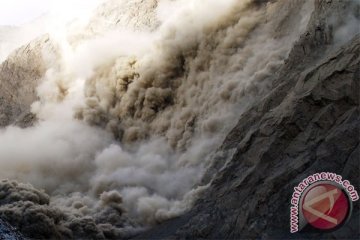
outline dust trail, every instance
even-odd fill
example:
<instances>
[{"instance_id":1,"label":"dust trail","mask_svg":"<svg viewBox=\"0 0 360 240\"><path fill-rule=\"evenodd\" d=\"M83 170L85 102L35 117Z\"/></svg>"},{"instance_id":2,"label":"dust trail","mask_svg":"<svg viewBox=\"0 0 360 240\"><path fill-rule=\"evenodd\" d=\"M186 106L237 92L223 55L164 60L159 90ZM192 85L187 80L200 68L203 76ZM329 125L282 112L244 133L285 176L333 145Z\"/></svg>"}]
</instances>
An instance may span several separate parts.
<instances>
[{"instance_id":1,"label":"dust trail","mask_svg":"<svg viewBox=\"0 0 360 240\"><path fill-rule=\"evenodd\" d=\"M24 190L0 207L0 214L17 226L24 225L22 217L12 217L13 212L25 211L28 220L34 216L29 209L40 213L41 224L54 230L54 236L112 238L124 236L180 214L187 210L206 187L197 185L207 167L211 162L211 155L220 145L227 132L234 126L242 112L253 105L266 94L294 43L305 28L313 9L313 1L255 1L177 0L147 1L133 0L129 1L108 1L96 10L88 25L53 34L51 38L58 48L59 56L49 52L43 53L49 68L37 90L40 99L32 105L32 110L40 120L35 126L27 129L9 127L0 131L0 173L2 177L30 183L45 190L47 194L41 193L29 186L7 181L0 183L0 194L12 194L20 188ZM285 20L301 23L279 32ZM51 233L32 232L27 228L27 235L49 237ZM107 19L117 20L108 23Z\"/></svg>"}]
</instances>

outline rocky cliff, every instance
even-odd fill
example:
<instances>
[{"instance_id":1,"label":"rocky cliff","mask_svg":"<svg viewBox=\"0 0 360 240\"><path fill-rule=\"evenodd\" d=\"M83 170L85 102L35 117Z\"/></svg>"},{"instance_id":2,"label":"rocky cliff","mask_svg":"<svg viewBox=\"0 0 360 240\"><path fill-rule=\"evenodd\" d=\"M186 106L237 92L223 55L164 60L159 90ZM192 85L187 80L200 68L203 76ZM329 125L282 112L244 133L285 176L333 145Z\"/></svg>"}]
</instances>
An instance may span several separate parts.
<instances>
[{"instance_id":1,"label":"rocky cliff","mask_svg":"<svg viewBox=\"0 0 360 240\"><path fill-rule=\"evenodd\" d=\"M31 125L35 117L31 114L30 109L31 104L37 99L36 88L40 82L46 71L45 60L41 52L47 49L54 53L55 53L55 48L52 44L48 36L43 36L21 47L13 52L0 66L0 126L4 127L10 124L18 124L21 126L27 126Z\"/></svg>"}]
</instances>

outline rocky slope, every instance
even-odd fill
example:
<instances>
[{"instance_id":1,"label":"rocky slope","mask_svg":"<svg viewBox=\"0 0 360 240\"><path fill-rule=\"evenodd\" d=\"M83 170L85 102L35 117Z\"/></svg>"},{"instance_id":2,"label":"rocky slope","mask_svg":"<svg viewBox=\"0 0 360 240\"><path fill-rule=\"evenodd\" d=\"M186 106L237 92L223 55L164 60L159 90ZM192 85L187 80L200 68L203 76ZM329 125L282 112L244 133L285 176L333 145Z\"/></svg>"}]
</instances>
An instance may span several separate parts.
<instances>
[{"instance_id":1,"label":"rocky slope","mask_svg":"<svg viewBox=\"0 0 360 240\"><path fill-rule=\"evenodd\" d=\"M331 233L310 233L290 235L288 228L290 201L293 189L302 179L316 172L337 172L355 184L359 185L359 109L358 105L359 73L359 60L360 40L357 36L346 48L340 50L321 61L314 68L299 75L288 76L292 83L281 84L257 107L244 114L242 119L228 136L222 147L226 150L236 150L234 155L225 167L216 172L209 189L201 198L190 212L179 218L168 222L138 237L168 239L172 237L176 238L231 239L250 238L279 239L315 237L341 239L356 239L359 235L359 204L355 204L351 221L343 228Z\"/></svg>"},{"instance_id":2,"label":"rocky slope","mask_svg":"<svg viewBox=\"0 0 360 240\"><path fill-rule=\"evenodd\" d=\"M36 88L46 71L45 60L41 52L46 49L56 53L55 49L48 36L43 36L21 47L12 53L0 66L0 128L14 123L23 126L30 126L34 118L30 112L30 105L37 99Z\"/></svg>"},{"instance_id":3,"label":"rocky slope","mask_svg":"<svg viewBox=\"0 0 360 240\"><path fill-rule=\"evenodd\" d=\"M352 218L342 229L328 233L303 232L296 234L289 233L289 209L293 187L310 174L323 171L336 172L359 187L359 131L360 121L359 116L360 40L358 22L360 17L359 5L347 1L315 0L314 10L311 15L310 21L299 27L304 32L292 47L290 53L281 55L275 66L263 71L252 66L246 79L255 79L254 83L241 91L247 98L236 98L224 90L219 99L253 103L248 107L230 108L238 120L234 127L226 133L223 142L207 162L211 162L199 184L205 186L190 209L180 216L167 220L161 214L159 219L152 220L150 229L135 236L129 229L140 225L129 217L123 203L123 196L116 191L104 192L100 196L100 188L120 189L125 179L119 181L107 180L106 170L94 196L100 198L95 204L90 193L86 198L76 193L67 199L47 194L28 185L6 180L0 182L0 215L29 237L36 238L116 239L120 238L153 239L284 239L296 238L359 239L359 203L355 203ZM256 38L265 28L252 32L257 27L266 23L275 28L270 31L274 39L290 41L294 26L301 21L303 12L298 10L305 1L298 0L290 2L283 1L282 8L276 8L279 14L267 15L264 1L255 1L251 9L260 11L249 18L261 16L260 21L250 25L245 19L240 29L248 27L248 33L234 31L234 25L218 24L219 30L209 28L210 34L194 48L181 45L190 35L184 38L179 44L171 40L176 28L160 46L166 57L157 59L163 64L150 64L151 69L142 82L132 59L129 64L121 58L98 67L98 72L89 80L87 106L81 114L93 117L91 123L111 128L118 140L134 125L147 126L141 132L160 134L167 129L165 125L160 125L157 116L169 110L168 116L174 116L174 125L179 127L181 137L187 138L179 149L188 147L192 135L199 131L201 121L210 105L214 109L218 106L217 89L213 84L205 85L210 77L199 73L204 67L223 74L234 67L228 57L236 53L233 48L248 44L247 39L256 40L255 48L268 38ZM30 113L30 105L37 99L36 88L46 72L46 61L41 53L44 49L56 55L57 49L49 38L45 36L14 52L0 67L0 127L15 123L26 128L34 123L36 117ZM95 16L85 28L68 36L70 43L75 46L85 40L101 34L107 29L117 29L127 25L136 30L144 28L149 32L158 26L155 10L158 1L136 1L124 6L121 2L109 1L97 10ZM201 95L190 107L199 109L200 114L193 116L186 112L176 120L176 113L182 111L190 98L181 95L190 91L194 82L201 87L192 92L191 98L196 98L200 89L208 89L209 95ZM168 79L173 79L170 95L174 95L174 101L156 98L161 91L154 91L153 86L169 92ZM20 236L12 233L12 229L0 221L0 230L7 234L4 239L16 239ZM129 99L139 96L135 101L127 103L129 112L116 112L122 107L121 102L127 93ZM121 89L110 97L105 94L109 90L102 87L103 82ZM125 176L130 178L147 170L156 171L154 165L147 165L139 171ZM158 203L152 198L144 207L146 213L152 214L152 207ZM46 171L53 171L40 162L39 174L50 177ZM136 159L137 155L128 154L132 160L121 164L144 164ZM128 87L132 81L141 86L129 94ZM216 132L218 125L205 122L204 127ZM24 164L18 168L21 173L27 173L31 168ZM257 57L252 48L242 54ZM77 180L70 172L65 171L63 175L70 174L71 184ZM262 89L256 84L264 81L268 84ZM151 185L149 191L158 192L157 186ZM241 65L249 59L235 59ZM161 198L160 205L171 204ZM268 21L267 17L275 15L277 19ZM183 91L175 91L184 82ZM133 138L142 138L138 130ZM104 164L99 166L108 171L109 166ZM199 104L205 99L212 104ZM144 18L136 18L138 10ZM146 113L151 112L151 117L142 117ZM168 56L164 52L174 48ZM228 66L216 68L225 62ZM60 164L59 171L67 168ZM67 74L59 74L60 78L65 78ZM128 181L130 186L139 183ZM90 171L87 175L98 174ZM70 210L70 206L80 211ZM130 72L122 73L123 68ZM165 181L172 185L171 179ZM148 118L154 123L148 124Z\"/></svg>"},{"instance_id":4,"label":"rocky slope","mask_svg":"<svg viewBox=\"0 0 360 240\"><path fill-rule=\"evenodd\" d=\"M266 239L318 238L325 239L359 239L359 224L360 214L358 201L354 206L354 211L350 221L346 226L334 232L326 233L307 233L289 234L289 217L290 201L293 189L302 179L316 172L335 172L350 180L355 186L359 186L359 160L359 122L360 36L356 36L341 46L334 43L332 20L335 14L340 18L350 12L360 10L347 8L346 3L338 1L316 1L316 8L308 27L308 31L304 34L294 47L284 66L278 74L272 90L259 104L243 114L235 128L228 134L219 152L224 152L234 153L224 166L224 153L215 158L215 163L204 179L205 182L212 178L210 187L200 198L191 211L178 218L169 221L137 237L136 239L251 239L257 238Z\"/></svg>"}]
</instances>

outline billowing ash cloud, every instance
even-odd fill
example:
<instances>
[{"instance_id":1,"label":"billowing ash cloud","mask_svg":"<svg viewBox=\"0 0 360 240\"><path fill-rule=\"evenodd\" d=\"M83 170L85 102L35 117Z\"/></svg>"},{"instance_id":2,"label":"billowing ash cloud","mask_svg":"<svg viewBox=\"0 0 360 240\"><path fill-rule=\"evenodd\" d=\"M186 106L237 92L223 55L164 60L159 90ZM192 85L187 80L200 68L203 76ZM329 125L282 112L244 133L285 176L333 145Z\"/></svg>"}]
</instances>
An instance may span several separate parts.
<instances>
[{"instance_id":1,"label":"billowing ash cloud","mask_svg":"<svg viewBox=\"0 0 360 240\"><path fill-rule=\"evenodd\" d=\"M0 210L1 216L11 224L18 227L21 231L25 235L35 239L44 238L105 239L115 239L128 236L133 230L137 226L129 221L124 213L122 206L122 199L119 193L115 191L107 192L102 193L98 202L95 203L92 199L76 194L72 195L73 202L68 201L58 202L54 204L62 204L61 207L49 205L50 198L44 191L40 191L34 188L29 184L22 184L15 181L4 180L0 182ZM91 209L87 207L86 203L90 205L93 204Z\"/></svg>"},{"instance_id":2,"label":"billowing ash cloud","mask_svg":"<svg viewBox=\"0 0 360 240\"><path fill-rule=\"evenodd\" d=\"M70 27L62 34L53 34L51 38L58 48L59 55L49 52L43 53L48 69L37 91L40 99L31 106L39 120L33 127L22 129L12 126L0 130L0 177L28 183L46 192L38 191L34 187L7 180L0 183L0 214L29 237L102 238L117 238L131 234L186 211L206 187L198 185L205 170L211 163L211 155L220 145L227 132L234 126L242 112L266 94L278 70L287 56L293 44L305 28L314 6L312 1L260 1L174 0L154 0L148 1L131 0L127 1L107 1L98 9L85 27ZM289 28L283 27L284 21L297 22Z\"/></svg>"}]
</instances>

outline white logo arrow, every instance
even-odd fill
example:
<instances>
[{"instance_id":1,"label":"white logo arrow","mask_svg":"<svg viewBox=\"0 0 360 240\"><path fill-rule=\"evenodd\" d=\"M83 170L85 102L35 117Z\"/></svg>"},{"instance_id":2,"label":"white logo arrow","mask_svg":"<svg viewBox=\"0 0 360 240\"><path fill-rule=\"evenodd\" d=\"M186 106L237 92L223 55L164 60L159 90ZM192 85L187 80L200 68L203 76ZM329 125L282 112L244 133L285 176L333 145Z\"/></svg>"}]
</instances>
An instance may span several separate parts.
<instances>
[{"instance_id":1,"label":"white logo arrow","mask_svg":"<svg viewBox=\"0 0 360 240\"><path fill-rule=\"evenodd\" d=\"M330 205L329 214L333 208L335 201L334 194L335 196L338 192L337 188L336 190L335 188L334 190L327 192L316 197L306 202L305 201L303 206L305 210L312 214L329 222L336 224L338 223L337 219L331 217L311 207L313 204L321 201L324 199L329 198L330 202Z\"/></svg>"}]
</instances>

